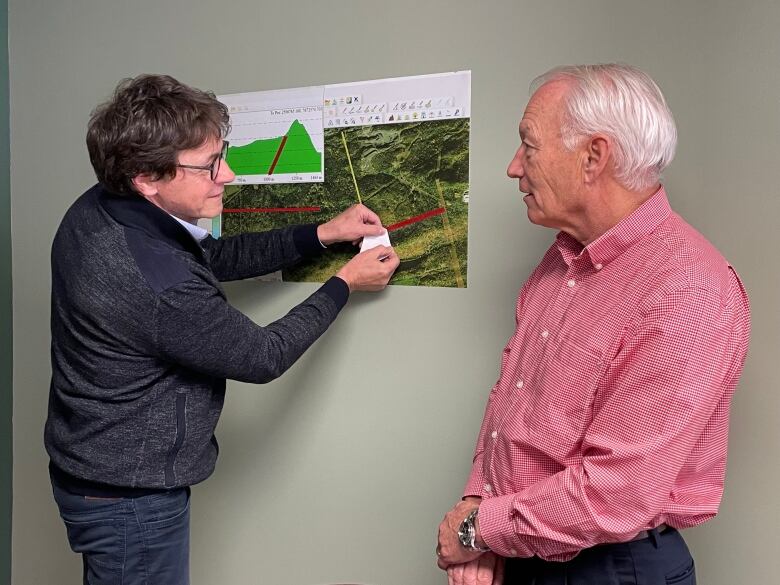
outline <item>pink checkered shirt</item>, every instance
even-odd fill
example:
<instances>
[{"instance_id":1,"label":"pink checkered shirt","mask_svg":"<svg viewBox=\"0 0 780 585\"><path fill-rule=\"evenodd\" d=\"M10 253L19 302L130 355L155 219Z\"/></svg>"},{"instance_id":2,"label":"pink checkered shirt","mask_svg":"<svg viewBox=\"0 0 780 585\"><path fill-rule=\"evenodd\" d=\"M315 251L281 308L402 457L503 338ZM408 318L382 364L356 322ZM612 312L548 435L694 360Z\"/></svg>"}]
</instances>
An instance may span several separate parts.
<instances>
[{"instance_id":1,"label":"pink checkered shirt","mask_svg":"<svg viewBox=\"0 0 780 585\"><path fill-rule=\"evenodd\" d=\"M478 516L480 533L489 547L500 555L568 560L580 550L600 543L628 541L640 532L663 523L680 529L702 523L715 516L722 496L726 462L729 407L746 355L750 330L748 298L737 275L718 250L670 209L663 187L633 213L586 247L561 232L520 292L516 311L517 329L503 351L500 378L490 393L465 494L483 497Z\"/></svg>"}]
</instances>

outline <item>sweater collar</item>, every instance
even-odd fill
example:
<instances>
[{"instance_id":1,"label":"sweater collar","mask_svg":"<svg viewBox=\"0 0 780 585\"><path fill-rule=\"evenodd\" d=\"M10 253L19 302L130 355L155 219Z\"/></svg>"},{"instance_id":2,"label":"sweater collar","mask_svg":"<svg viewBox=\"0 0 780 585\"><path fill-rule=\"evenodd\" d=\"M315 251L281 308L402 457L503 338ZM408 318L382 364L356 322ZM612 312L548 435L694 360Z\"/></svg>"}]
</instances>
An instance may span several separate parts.
<instances>
[{"instance_id":1,"label":"sweater collar","mask_svg":"<svg viewBox=\"0 0 780 585\"><path fill-rule=\"evenodd\" d=\"M125 227L142 231L153 239L160 240L177 249L183 250L191 253L201 260L204 258L203 250L186 229L170 215L137 194L119 195L109 191L99 183L92 189L96 189L99 203L114 220Z\"/></svg>"}]
</instances>

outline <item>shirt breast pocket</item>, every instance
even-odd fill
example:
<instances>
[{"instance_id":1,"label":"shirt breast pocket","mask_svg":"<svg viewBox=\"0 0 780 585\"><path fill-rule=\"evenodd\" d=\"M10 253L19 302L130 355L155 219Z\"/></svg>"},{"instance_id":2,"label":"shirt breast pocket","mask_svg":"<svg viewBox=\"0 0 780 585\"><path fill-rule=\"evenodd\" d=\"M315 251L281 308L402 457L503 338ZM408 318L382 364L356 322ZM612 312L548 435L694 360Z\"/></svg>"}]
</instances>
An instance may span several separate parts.
<instances>
[{"instance_id":1,"label":"shirt breast pocket","mask_svg":"<svg viewBox=\"0 0 780 585\"><path fill-rule=\"evenodd\" d=\"M600 355L569 340L563 340L556 348L552 348L538 372L537 378L529 390L530 394L523 421L535 443L535 447L563 465L573 457L577 457L586 427L591 418L592 404L602 369L603 361Z\"/></svg>"}]
</instances>

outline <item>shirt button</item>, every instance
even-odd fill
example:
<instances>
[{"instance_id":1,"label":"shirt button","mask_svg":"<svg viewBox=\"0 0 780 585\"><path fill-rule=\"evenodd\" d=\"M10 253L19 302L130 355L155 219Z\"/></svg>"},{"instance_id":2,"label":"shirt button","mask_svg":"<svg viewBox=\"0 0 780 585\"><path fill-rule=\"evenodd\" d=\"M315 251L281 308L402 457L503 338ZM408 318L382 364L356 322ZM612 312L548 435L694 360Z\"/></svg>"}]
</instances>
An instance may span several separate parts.
<instances>
[{"instance_id":1,"label":"shirt button","mask_svg":"<svg viewBox=\"0 0 780 585\"><path fill-rule=\"evenodd\" d=\"M494 430L491 434L491 437L494 439L496 439L498 435L498 432Z\"/></svg>"},{"instance_id":2,"label":"shirt button","mask_svg":"<svg viewBox=\"0 0 780 585\"><path fill-rule=\"evenodd\" d=\"M524 383L522 379L521 379L516 382L516 386L519 390L520 389L523 387Z\"/></svg>"},{"instance_id":3,"label":"shirt button","mask_svg":"<svg viewBox=\"0 0 780 585\"><path fill-rule=\"evenodd\" d=\"M543 330L541 333L541 337L545 339L549 336L549 331L547 330Z\"/></svg>"},{"instance_id":4,"label":"shirt button","mask_svg":"<svg viewBox=\"0 0 780 585\"><path fill-rule=\"evenodd\" d=\"M490 484L486 484L485 483L484 488L486 492L491 492L492 490L492 486Z\"/></svg>"},{"instance_id":5,"label":"shirt button","mask_svg":"<svg viewBox=\"0 0 780 585\"><path fill-rule=\"evenodd\" d=\"M598 271L602 269L603 267L603 265L599 263L595 265L595 269Z\"/></svg>"},{"instance_id":6,"label":"shirt button","mask_svg":"<svg viewBox=\"0 0 780 585\"><path fill-rule=\"evenodd\" d=\"M513 556L513 557L517 555L517 553L516 549L513 548L509 550L511 556Z\"/></svg>"},{"instance_id":7,"label":"shirt button","mask_svg":"<svg viewBox=\"0 0 780 585\"><path fill-rule=\"evenodd\" d=\"M569 288L573 288L575 286L576 282L574 279L569 279L571 280L568 280L567 284Z\"/></svg>"}]
</instances>

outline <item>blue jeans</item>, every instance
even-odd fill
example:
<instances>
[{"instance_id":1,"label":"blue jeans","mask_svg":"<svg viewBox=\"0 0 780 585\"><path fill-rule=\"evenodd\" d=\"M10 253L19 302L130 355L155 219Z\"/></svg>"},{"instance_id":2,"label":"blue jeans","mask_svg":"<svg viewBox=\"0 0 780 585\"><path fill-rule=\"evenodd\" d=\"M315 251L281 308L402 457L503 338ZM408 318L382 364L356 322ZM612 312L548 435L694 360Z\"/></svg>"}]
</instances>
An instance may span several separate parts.
<instances>
[{"instance_id":1,"label":"blue jeans","mask_svg":"<svg viewBox=\"0 0 780 585\"><path fill-rule=\"evenodd\" d=\"M547 562L538 558L506 559L504 585L696 585L696 580L693 560L681 535L674 529L668 529L662 532L651 531L650 537L626 543L599 545L582 551L572 560L565 562Z\"/></svg>"},{"instance_id":2,"label":"blue jeans","mask_svg":"<svg viewBox=\"0 0 780 585\"><path fill-rule=\"evenodd\" d=\"M73 551L82 554L84 569L84 585L189 585L189 488L182 488L163 493L133 498L94 498L73 494L53 484L54 497L65 525L69 542Z\"/></svg>"}]
</instances>

